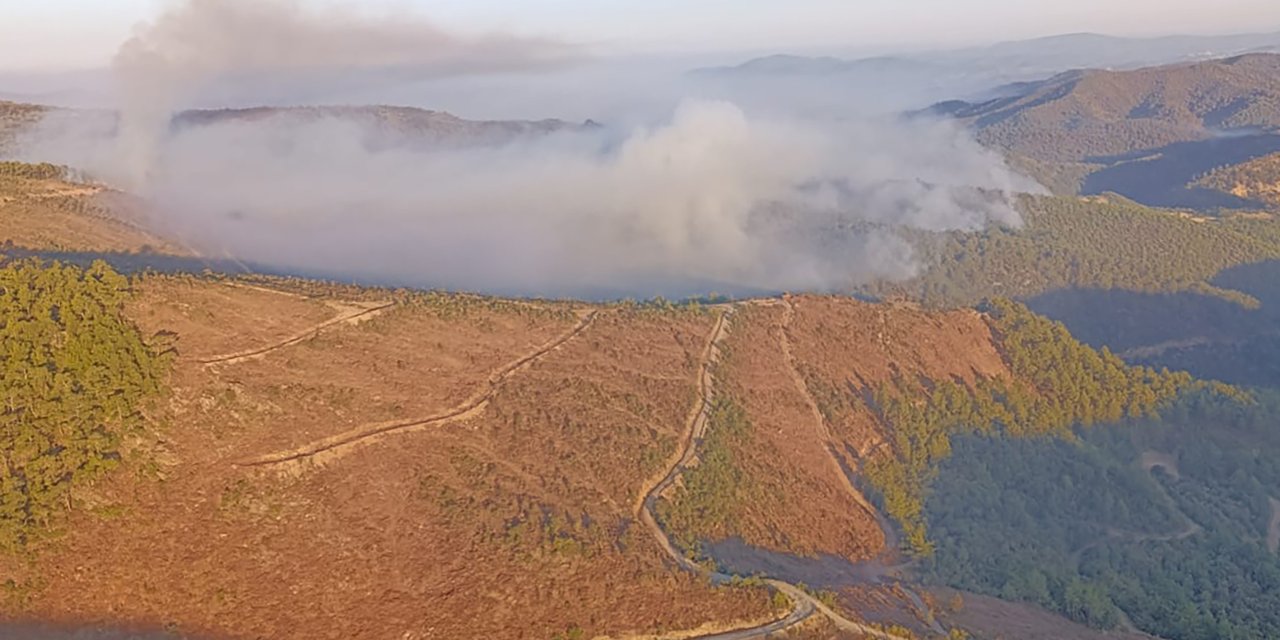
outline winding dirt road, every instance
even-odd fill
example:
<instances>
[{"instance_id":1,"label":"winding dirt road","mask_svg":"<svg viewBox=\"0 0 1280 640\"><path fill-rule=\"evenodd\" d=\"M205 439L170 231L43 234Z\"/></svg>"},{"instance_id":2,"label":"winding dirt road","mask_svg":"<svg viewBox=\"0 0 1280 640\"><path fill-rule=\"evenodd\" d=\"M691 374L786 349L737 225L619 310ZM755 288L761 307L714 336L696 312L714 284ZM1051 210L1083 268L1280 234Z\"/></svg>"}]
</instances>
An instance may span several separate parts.
<instances>
[{"instance_id":1,"label":"winding dirt road","mask_svg":"<svg viewBox=\"0 0 1280 640\"><path fill-rule=\"evenodd\" d=\"M1131 543L1180 541L1203 532L1204 528L1184 512L1177 509L1177 503L1164 485L1157 479L1155 484L1166 500L1178 511L1185 523L1180 530L1163 534L1155 534L1129 531L1111 527L1104 527L1104 534L1099 538L1072 552L1068 558L1073 566L1078 566L1082 555L1087 551L1111 542ZM1144 451L1135 464L1148 473L1153 473L1155 468L1162 468L1165 473L1174 478L1180 477L1177 460L1173 455L1154 451Z\"/></svg>"},{"instance_id":2,"label":"winding dirt road","mask_svg":"<svg viewBox=\"0 0 1280 640\"><path fill-rule=\"evenodd\" d=\"M233 463L242 467L261 467L308 460L319 462L318 457L323 456L326 461L339 457L355 447L372 442L383 437L435 427L466 420L480 415L504 383L517 373L524 370L587 330L598 316L599 312L594 310L584 314L572 329L533 351L491 373L485 387L459 405L440 415L407 422L391 422L368 425L287 451L274 453Z\"/></svg>"},{"instance_id":3,"label":"winding dirt road","mask_svg":"<svg viewBox=\"0 0 1280 640\"><path fill-rule=\"evenodd\" d=\"M791 378L796 389L804 399L809 409L814 422L818 427L832 470L841 480L846 493L886 531L887 536L891 537L879 512L854 485L837 457L835 440L825 418L798 369L790 337L790 331L795 314L795 307L789 298L784 298L785 311L780 332L780 346Z\"/></svg>"},{"instance_id":4,"label":"winding dirt road","mask_svg":"<svg viewBox=\"0 0 1280 640\"><path fill-rule=\"evenodd\" d=\"M780 347L794 385L805 401L822 438L830 465L847 493L864 511L874 519L885 537L887 548L896 547L896 534L890 523L867 499L863 493L854 485L848 471L838 458L836 441L828 424L798 367L791 343L790 331L796 312L795 305L789 297L783 297L785 310L780 331ZM912 590L899 583L900 587L916 611L917 617L939 635L945 635L946 631L937 621L932 619L922 598ZM891 573L909 566L911 562L890 566L873 560L872 565L879 569L877 578L887 576Z\"/></svg>"},{"instance_id":5,"label":"winding dirt road","mask_svg":"<svg viewBox=\"0 0 1280 640\"><path fill-rule=\"evenodd\" d=\"M330 304L340 309L337 316L297 333L282 341L263 347L236 352L199 360L198 363L206 366L217 365L232 365L260 357L303 342L316 336L326 329L343 324L351 324L374 317L396 305L392 302L372 306L358 305L344 305ZM293 295L282 292L276 292L285 295Z\"/></svg>"},{"instance_id":6,"label":"winding dirt road","mask_svg":"<svg viewBox=\"0 0 1280 640\"><path fill-rule=\"evenodd\" d=\"M715 391L715 381L712 371L721 354L721 346L728 335L729 322L736 308L729 307L721 311L701 357L697 378L698 399L690 413L682 446L664 477L643 494L637 516L650 531L666 553L681 569L707 577L714 583L728 582L733 576L709 571L686 557L678 550L658 523L654 514L657 500L672 487L683 472L697 458L697 446L705 435L710 423L710 412ZM782 581L769 579L765 583L790 599L795 606L787 616L767 624L709 635L696 636L694 640L750 640L763 637L792 628L808 619L816 612L828 618L838 629L884 640L906 640L869 626L848 620L798 587Z\"/></svg>"}]
</instances>

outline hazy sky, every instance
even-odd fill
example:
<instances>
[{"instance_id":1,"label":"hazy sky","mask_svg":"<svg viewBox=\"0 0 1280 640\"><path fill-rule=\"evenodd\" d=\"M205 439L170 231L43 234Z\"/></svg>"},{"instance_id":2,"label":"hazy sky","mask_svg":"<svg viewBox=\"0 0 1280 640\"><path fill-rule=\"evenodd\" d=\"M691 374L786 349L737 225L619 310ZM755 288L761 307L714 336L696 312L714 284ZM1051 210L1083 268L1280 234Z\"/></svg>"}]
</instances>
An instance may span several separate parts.
<instances>
[{"instance_id":1,"label":"hazy sky","mask_svg":"<svg viewBox=\"0 0 1280 640\"><path fill-rule=\"evenodd\" d=\"M1274 0L1078 0L1067 2L1039 2L1023 0L360 0L300 0L305 3L359 5L375 11L403 11L431 18L442 25L472 31L505 31L553 37L619 52L746 50L755 51L941 46L995 41L1081 31L1129 35L1280 30L1280 3ZM0 69L64 69L105 66L117 46L137 24L156 14L166 0L0 0Z\"/></svg>"}]
</instances>

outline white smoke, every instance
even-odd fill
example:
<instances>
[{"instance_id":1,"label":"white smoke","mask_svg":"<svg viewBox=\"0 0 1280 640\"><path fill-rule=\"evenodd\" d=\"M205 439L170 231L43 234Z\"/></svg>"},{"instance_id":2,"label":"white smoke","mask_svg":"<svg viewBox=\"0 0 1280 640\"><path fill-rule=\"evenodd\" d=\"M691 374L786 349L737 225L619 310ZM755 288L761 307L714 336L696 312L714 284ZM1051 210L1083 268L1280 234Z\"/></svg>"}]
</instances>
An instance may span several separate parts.
<instances>
[{"instance_id":1,"label":"white smoke","mask_svg":"<svg viewBox=\"0 0 1280 640\"><path fill-rule=\"evenodd\" d=\"M228 82L287 83L300 86L336 86L365 83L375 78L395 81L552 67L573 59L578 53L570 46L550 41L502 35L464 36L452 33L424 21L397 16L377 17L336 6L318 8L301 4L299 0L182 0L126 42L117 54L114 67L121 94L121 136L134 171L144 172L170 116L185 103Z\"/></svg>"},{"instance_id":2,"label":"white smoke","mask_svg":"<svg viewBox=\"0 0 1280 640\"><path fill-rule=\"evenodd\" d=\"M541 67L570 49L507 38L464 40L436 30L426 54L385 32L389 25L306 13L291 3L191 0L123 47L118 67L127 95L117 128L104 121L88 132L85 118L49 122L28 148L33 156L75 166L131 186L164 213L164 226L205 251L276 266L395 283L538 295L681 295L694 293L840 289L874 278L909 278L916 268L909 246L892 231L900 226L940 231L1020 224L1006 194L1037 188L952 124L893 120L834 122L749 114L727 102L691 100L645 126L575 127L500 137L432 136L386 141L385 122L336 110L282 111L263 117L232 116L173 125L170 118L186 99L229 77L282 72L293 81L334 77L359 68L394 65L440 74ZM619 91L644 91L619 80ZM449 120L444 128L468 126Z\"/></svg>"}]
</instances>

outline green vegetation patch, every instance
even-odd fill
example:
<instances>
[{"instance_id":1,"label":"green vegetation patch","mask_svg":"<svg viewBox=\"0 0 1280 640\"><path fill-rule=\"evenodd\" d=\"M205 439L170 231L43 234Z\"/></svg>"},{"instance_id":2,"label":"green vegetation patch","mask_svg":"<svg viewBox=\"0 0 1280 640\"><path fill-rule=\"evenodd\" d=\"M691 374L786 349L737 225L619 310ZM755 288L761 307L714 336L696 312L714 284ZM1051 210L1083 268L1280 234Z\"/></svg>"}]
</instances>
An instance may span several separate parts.
<instances>
[{"instance_id":1,"label":"green vegetation patch","mask_svg":"<svg viewBox=\"0 0 1280 640\"><path fill-rule=\"evenodd\" d=\"M1021 229L999 228L979 232L915 233L910 237L927 268L919 277L904 283L879 283L868 287L868 293L884 296L905 295L935 306L971 305L991 296L1026 297L1061 288L1116 288L1147 292L1198 291L1222 296L1251 306L1257 302L1242 294L1215 289L1207 283L1220 272L1230 267L1280 258L1280 221L1240 216L1208 219L1141 206L1120 197L1100 198L1025 197L1020 204L1025 224Z\"/></svg>"},{"instance_id":2,"label":"green vegetation patch","mask_svg":"<svg viewBox=\"0 0 1280 640\"><path fill-rule=\"evenodd\" d=\"M701 455L699 464L684 471L683 482L676 490L672 499L657 504L657 518L683 548L694 551L701 539L726 537L732 533L740 507L758 492L756 483L750 475L744 472L735 452L748 449L754 437L754 429L742 406L732 398L720 397L715 400L710 412L707 436L700 447Z\"/></svg>"},{"instance_id":3,"label":"green vegetation patch","mask_svg":"<svg viewBox=\"0 0 1280 640\"><path fill-rule=\"evenodd\" d=\"M140 405L147 396L160 392L166 360L147 346L134 326L124 317L122 309L129 282L101 261L87 269L22 260L0 267L0 393L3 399L0 426L0 550L17 551L48 530L58 513L69 505L73 488L96 478L119 463L122 437L141 423Z\"/></svg>"},{"instance_id":4,"label":"green vegetation patch","mask_svg":"<svg viewBox=\"0 0 1280 640\"><path fill-rule=\"evenodd\" d=\"M952 438L957 435L981 435L1018 438L1054 437L1072 439L1074 427L1151 416L1186 392L1204 388L1225 396L1239 395L1228 386L1196 382L1190 375L1129 366L1107 350L1097 351L1073 339L1064 326L1037 315L1018 303L1000 299L989 306L991 321L1015 380L986 379L971 388L949 380L927 386L916 381L901 381L877 391L876 404L892 435L893 454L872 459L863 472L880 495L886 512L903 528L910 549L925 557L935 552L927 532L925 501L940 463L952 455Z\"/></svg>"},{"instance_id":5,"label":"green vegetation patch","mask_svg":"<svg viewBox=\"0 0 1280 640\"><path fill-rule=\"evenodd\" d=\"M962 589L1042 606L1098 628L1120 628L1126 618L1141 630L1172 640L1280 638L1280 556L1267 548L1272 498L1280 498L1280 431L1275 430L1275 417L1280 411L1280 395L1263 390L1252 403L1241 403L1217 394L1193 393L1163 411L1160 420L1144 419L1128 423L1124 429L1092 430L1077 441L958 438L954 456L942 465L927 511L939 548L926 567L928 579Z\"/></svg>"}]
</instances>

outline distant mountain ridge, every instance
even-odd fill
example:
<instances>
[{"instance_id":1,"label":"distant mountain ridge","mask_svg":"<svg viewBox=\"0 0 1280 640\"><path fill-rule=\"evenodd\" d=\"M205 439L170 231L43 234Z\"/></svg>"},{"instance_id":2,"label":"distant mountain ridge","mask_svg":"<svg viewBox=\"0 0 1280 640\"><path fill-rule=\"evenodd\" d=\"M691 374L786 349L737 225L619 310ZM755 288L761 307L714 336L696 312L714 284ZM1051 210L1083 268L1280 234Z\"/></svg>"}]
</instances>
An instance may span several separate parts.
<instances>
[{"instance_id":1,"label":"distant mountain ridge","mask_svg":"<svg viewBox=\"0 0 1280 640\"><path fill-rule=\"evenodd\" d=\"M281 119L287 122L300 123L335 120L353 123L368 128L378 140L386 144L430 142L437 143L498 143L525 136L536 136L597 126L594 122L574 123L552 119L535 121L515 120L468 120L447 112L400 106L374 105L360 106L257 107L253 108L184 111L173 118L172 125L177 130L235 122L251 122L269 119Z\"/></svg>"},{"instance_id":2,"label":"distant mountain ridge","mask_svg":"<svg viewBox=\"0 0 1280 640\"><path fill-rule=\"evenodd\" d=\"M778 54L753 59L736 66L695 70L695 74L745 73L750 74L796 74L819 75L843 73L898 71L933 71L939 69L940 65L906 57L884 56L850 60L827 56L821 57L809 57L786 54Z\"/></svg>"},{"instance_id":3,"label":"distant mountain ridge","mask_svg":"<svg viewBox=\"0 0 1280 640\"><path fill-rule=\"evenodd\" d=\"M982 142L1037 159L1065 162L1105 158L1176 143L1211 138L1229 132L1260 131L1280 127L1280 54L1248 54L1225 59L1124 71L1091 70L1066 72L1039 83L1026 84L1022 93L977 103L954 101L937 105L932 111L951 116L973 126Z\"/></svg>"},{"instance_id":4,"label":"distant mountain ridge","mask_svg":"<svg viewBox=\"0 0 1280 640\"><path fill-rule=\"evenodd\" d=\"M845 74L873 70L967 70L1005 79L1000 83L1041 79L1065 70L1089 68L1127 69L1261 52L1280 52L1280 32L1218 36L1170 36L1155 38L1128 38L1089 33L1066 34L962 49L850 59L779 54L756 58L735 66L700 69L694 72L702 75L745 76L764 74L804 74L808 75Z\"/></svg>"},{"instance_id":5,"label":"distant mountain ridge","mask_svg":"<svg viewBox=\"0 0 1280 640\"><path fill-rule=\"evenodd\" d=\"M334 121L357 125L364 129L368 143L381 147L408 145L496 144L527 136L539 136L558 132L588 129L598 126L595 122L574 123L552 119L535 121L517 120L468 120L447 112L400 106L373 105L363 106L254 107L250 108L186 110L173 115L170 127L174 131L234 123L261 122L271 120L274 124L295 125ZM58 108L0 101L0 151L47 116L72 119L90 119L108 133L115 129L117 114L107 111Z\"/></svg>"}]
</instances>

